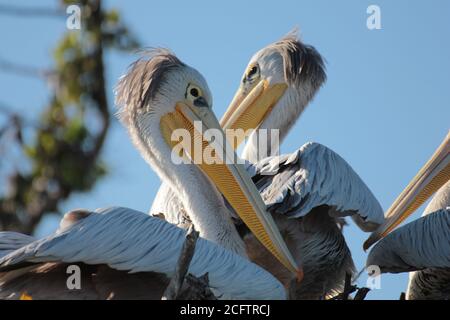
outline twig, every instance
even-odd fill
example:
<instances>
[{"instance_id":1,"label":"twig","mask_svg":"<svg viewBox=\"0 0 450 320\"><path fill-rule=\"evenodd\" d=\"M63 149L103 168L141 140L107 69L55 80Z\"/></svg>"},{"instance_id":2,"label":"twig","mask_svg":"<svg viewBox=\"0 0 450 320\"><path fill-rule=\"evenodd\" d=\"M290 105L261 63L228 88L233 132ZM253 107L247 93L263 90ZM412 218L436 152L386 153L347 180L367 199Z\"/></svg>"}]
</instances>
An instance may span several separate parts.
<instances>
[{"instance_id":1,"label":"twig","mask_svg":"<svg viewBox=\"0 0 450 320\"><path fill-rule=\"evenodd\" d=\"M19 121L21 125L24 125L29 127L38 128L40 127L38 123L38 122L33 121L30 119L18 114L17 112L12 110L17 109L17 108L7 106L7 105L2 102L0 102L0 116L4 116L7 117L10 122L13 122L13 120Z\"/></svg>"},{"instance_id":2,"label":"twig","mask_svg":"<svg viewBox=\"0 0 450 320\"><path fill-rule=\"evenodd\" d=\"M356 283L361 276L366 270L366 269L364 266L355 276L354 278L353 276L353 282Z\"/></svg>"},{"instance_id":3,"label":"twig","mask_svg":"<svg viewBox=\"0 0 450 320\"><path fill-rule=\"evenodd\" d=\"M162 300L175 300L179 295L185 278L191 261L195 251L196 242L198 238L199 234L195 229L193 225L191 225L186 235L186 239L183 245L179 259L176 267L175 274L170 281L168 286L165 291L163 295Z\"/></svg>"},{"instance_id":4,"label":"twig","mask_svg":"<svg viewBox=\"0 0 450 320\"><path fill-rule=\"evenodd\" d=\"M40 77L38 78L48 79L49 77L52 73L52 71L38 68L36 67L23 65L12 62L2 58L0 58L0 69L6 72L8 72L20 75L27 76Z\"/></svg>"},{"instance_id":5,"label":"twig","mask_svg":"<svg viewBox=\"0 0 450 320\"><path fill-rule=\"evenodd\" d=\"M344 290L342 294L342 300L348 300L348 298L349 294L355 290L352 291L351 278L352 275L350 273L346 273L344 286Z\"/></svg>"},{"instance_id":6,"label":"twig","mask_svg":"<svg viewBox=\"0 0 450 320\"><path fill-rule=\"evenodd\" d=\"M331 300L348 300L350 294L354 292L358 289L357 286L353 285L352 284L352 276L350 273L346 273L345 279L343 292L338 294L330 299Z\"/></svg>"},{"instance_id":7,"label":"twig","mask_svg":"<svg viewBox=\"0 0 450 320\"><path fill-rule=\"evenodd\" d=\"M359 289L355 295L353 300L364 300L366 296L370 290L369 288L364 287Z\"/></svg>"},{"instance_id":8,"label":"twig","mask_svg":"<svg viewBox=\"0 0 450 320\"><path fill-rule=\"evenodd\" d=\"M209 286L209 282L208 273L207 273L202 276L198 278L190 274L187 275L181 291L177 298L181 300L217 300L217 299L211 290Z\"/></svg>"},{"instance_id":9,"label":"twig","mask_svg":"<svg viewBox=\"0 0 450 320\"><path fill-rule=\"evenodd\" d=\"M30 17L35 16L58 17L64 17L65 14L63 10L55 8L38 7L28 6L27 7L10 5L0 4L0 14L6 14L18 16L23 16Z\"/></svg>"}]
</instances>

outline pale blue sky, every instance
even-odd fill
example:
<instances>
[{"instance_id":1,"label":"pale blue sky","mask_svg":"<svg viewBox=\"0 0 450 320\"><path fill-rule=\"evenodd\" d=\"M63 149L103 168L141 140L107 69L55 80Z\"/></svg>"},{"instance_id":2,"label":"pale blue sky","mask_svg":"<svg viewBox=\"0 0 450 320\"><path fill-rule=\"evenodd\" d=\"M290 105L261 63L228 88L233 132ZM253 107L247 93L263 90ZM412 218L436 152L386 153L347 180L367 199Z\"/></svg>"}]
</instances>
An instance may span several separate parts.
<instances>
[{"instance_id":1,"label":"pale blue sky","mask_svg":"<svg viewBox=\"0 0 450 320\"><path fill-rule=\"evenodd\" d=\"M298 26L306 43L314 45L327 60L328 81L302 116L281 148L283 152L293 151L309 140L327 145L346 159L371 189L385 210L440 143L450 128L450 66L449 21L450 2L446 0L420 1L367 1L363 0L333 1L203 1L166 1L156 4L152 1L106 1L106 6L119 8L128 25L135 31L144 46L165 46L171 48L182 60L198 69L205 76L214 95L214 108L217 115L222 115L237 86L244 67L253 53ZM160 181L131 145L123 129L115 122L103 153L111 172L91 193L74 196L64 205L65 209L80 207L93 208L118 204L147 212ZM18 18L0 15L0 57L36 66L51 66L51 50L65 29L65 19ZM1 102L15 107L28 117L36 116L48 97L48 87L36 79L0 73ZM136 56L114 53L106 56L109 102L113 102L112 86ZM382 289L369 292L369 298L396 299L406 287L407 275L387 275L382 278ZM366 256L361 247L366 235L352 225L344 231L358 269L363 266ZM366 9L371 3L381 7L382 30L368 30L366 26ZM55 221L48 219L38 233L45 234L54 229ZM55 2L46 0L39 3L51 5ZM26 1L14 1L19 5Z\"/></svg>"}]
</instances>

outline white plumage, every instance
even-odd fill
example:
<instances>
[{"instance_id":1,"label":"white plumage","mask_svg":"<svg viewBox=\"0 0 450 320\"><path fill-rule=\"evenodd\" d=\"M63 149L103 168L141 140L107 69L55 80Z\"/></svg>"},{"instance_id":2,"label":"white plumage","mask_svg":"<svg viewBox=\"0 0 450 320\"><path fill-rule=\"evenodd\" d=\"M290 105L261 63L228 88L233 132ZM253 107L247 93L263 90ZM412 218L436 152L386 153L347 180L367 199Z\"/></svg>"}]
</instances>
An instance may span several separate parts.
<instances>
[{"instance_id":1,"label":"white plumage","mask_svg":"<svg viewBox=\"0 0 450 320\"><path fill-rule=\"evenodd\" d=\"M282 299L287 297L284 287L268 273L246 260L244 244L230 218L230 214L218 189L226 190L230 183L239 195L231 194L227 198L239 214L244 215L259 236L263 238L267 247L291 272L298 271L295 263L269 215L265 213L264 205L249 177L242 174L241 167L228 163L223 167L176 164L172 160L172 150L171 133L178 129L188 130L197 120L207 129L220 130L220 125L211 110L211 96L205 80L199 72L183 63L168 50L156 49L148 53L148 59L142 58L133 64L126 75L121 78L117 87L116 96L120 118L129 132L132 141L146 160L163 180L167 181L178 194L203 239L199 240L189 271L197 277L209 272L209 285L222 298ZM97 213L76 209L65 216L55 234L39 240L12 233L0 233L0 268L1 276L0 291L3 297L17 297L21 290L34 290L38 298L55 298L68 295L72 298L109 298L108 292L112 294L122 292L125 297L132 297L138 294L133 286L141 286L143 280L151 283L150 287L142 288L143 298L160 298L165 285L164 280L173 274L184 239L185 231L162 220L125 208L100 209ZM77 295L65 288L63 265L68 263L78 263L85 269L85 280L89 285ZM58 286L51 290L52 283ZM39 266L29 266L38 262Z\"/></svg>"},{"instance_id":2,"label":"white plumage","mask_svg":"<svg viewBox=\"0 0 450 320\"><path fill-rule=\"evenodd\" d=\"M292 154L261 158L259 146L258 130L254 130L249 136L242 155L248 162L246 168L257 187L269 211L272 215L296 259L304 264L305 278L301 285L292 284L293 298L321 298L330 292L340 289L346 274L355 272L350 252L337 225L343 216L351 216L363 231L374 231L384 220L383 210L373 194L345 160L325 146L315 143L307 143ZM247 126L260 129L279 130L280 143L325 81L326 75L323 60L316 49L299 41L295 33L290 33L284 38L260 50L252 57L244 74L238 91L222 119L224 129L234 128L248 130ZM166 184L162 184L150 210L151 214L163 213L167 221L186 228L191 219L175 192ZM242 226L238 220L236 224L244 237L249 257L266 268L285 284L290 281L279 265L266 255L255 239L241 230ZM272 144L269 134L267 144L269 154L273 154ZM270 99L275 100L271 106L266 103ZM268 90L261 89L261 82ZM266 107L264 115L260 111Z\"/></svg>"},{"instance_id":3,"label":"white plumage","mask_svg":"<svg viewBox=\"0 0 450 320\"><path fill-rule=\"evenodd\" d=\"M379 203L367 186L345 160L332 150L318 143L307 143L294 153L280 156L267 158L253 165L249 164L248 172L253 178L270 212L297 218L307 215L313 208L326 205L332 208L335 216L351 216L362 230L371 231L384 221L383 211Z\"/></svg>"},{"instance_id":4,"label":"white plumage","mask_svg":"<svg viewBox=\"0 0 450 320\"><path fill-rule=\"evenodd\" d=\"M154 272L161 273L169 277L173 275L182 246L185 240L186 231L157 218L151 217L143 213L126 208L115 207L102 209L92 212L87 216L67 229L59 230L52 235L29 243L16 249L0 259L0 283L2 282L1 272L13 269L29 262L34 263L56 262L67 263L105 264L113 269L126 271L130 273L143 272ZM198 277L208 273L210 285L220 298L249 299L286 299L285 288L270 274L252 263L224 248L199 237L195 252L188 271ZM11 234L5 233L0 233L0 246L10 239ZM0 293L8 288L3 284L0 288Z\"/></svg>"},{"instance_id":5,"label":"white plumage","mask_svg":"<svg viewBox=\"0 0 450 320\"><path fill-rule=\"evenodd\" d=\"M334 292L341 288L345 274L355 272L350 252L337 225L339 217L350 216L363 231L374 231L384 220L383 211L379 203L367 186L345 160L330 149L318 143L307 143L294 153L264 159L256 164L246 163L246 169L256 185L267 207L283 233L290 249L298 259L303 261L305 277L294 297L311 299L322 297L325 293ZM258 255L263 250L248 233L244 238L250 258L267 269L283 282L289 281L282 268L267 255ZM189 226L189 218L177 200L176 194L168 188L165 195L170 201L159 202L165 204L160 210L165 213L165 218L183 228Z\"/></svg>"},{"instance_id":6,"label":"white plumage","mask_svg":"<svg viewBox=\"0 0 450 320\"><path fill-rule=\"evenodd\" d=\"M253 178L267 207L274 213L296 218L304 216L314 208L323 205L331 206L335 210L336 217L343 216L351 216L360 228L367 232L375 230L384 220L383 211L379 203L370 190L358 175L344 159L327 147L317 143L307 143L299 149L290 154L266 158L254 164L246 162L247 173ZM168 222L187 227L189 219L178 197L167 184L163 184L158 192L151 210L154 214L163 213Z\"/></svg>"},{"instance_id":7,"label":"white plumage","mask_svg":"<svg viewBox=\"0 0 450 320\"><path fill-rule=\"evenodd\" d=\"M450 299L450 182L449 180L435 195L420 218L399 228L378 242L370 252L367 261L367 265L376 265L380 267L382 272L398 273L403 272L416 271L411 272L406 295L408 299Z\"/></svg>"}]
</instances>

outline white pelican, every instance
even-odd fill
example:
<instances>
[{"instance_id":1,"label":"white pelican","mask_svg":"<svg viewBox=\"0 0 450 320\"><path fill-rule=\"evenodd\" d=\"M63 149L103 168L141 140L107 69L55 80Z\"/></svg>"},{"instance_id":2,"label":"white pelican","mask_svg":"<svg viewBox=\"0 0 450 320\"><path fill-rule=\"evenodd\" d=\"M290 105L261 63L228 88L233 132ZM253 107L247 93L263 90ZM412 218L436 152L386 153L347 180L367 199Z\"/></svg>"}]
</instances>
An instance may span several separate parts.
<instances>
[{"instance_id":1,"label":"white pelican","mask_svg":"<svg viewBox=\"0 0 450 320\"><path fill-rule=\"evenodd\" d=\"M363 231L371 231L384 221L382 208L367 186L342 158L331 150L317 143L307 143L292 154L263 159L247 166L247 171L252 177L294 257L303 262L304 280L290 287L292 297L302 299L317 299L342 288L346 274L354 273L354 266L349 249L337 224L339 217L350 215ZM326 78L322 57L314 48L299 41L295 33L291 33L282 39L262 49L252 57L244 74L239 88L221 122L224 129L279 129L280 140L284 138L304 109L324 82ZM289 283L291 277L244 228L240 228L237 222L239 228L245 240L249 258L269 271L285 284ZM176 194L167 186L163 186L153 204L151 213L165 212L169 214L167 221L183 226L190 220ZM252 131L243 152L243 157L251 161L258 158L258 141L256 131ZM238 145L244 139L238 139Z\"/></svg>"},{"instance_id":2,"label":"white pelican","mask_svg":"<svg viewBox=\"0 0 450 320\"><path fill-rule=\"evenodd\" d=\"M243 259L247 258L243 242L231 220L231 214L225 205L222 193L238 216L241 217L258 236L259 239L277 257L286 268L301 277L301 268L298 269L270 215L266 212L258 191L242 167L234 162L207 164L205 161L197 165L171 162L174 141L170 138L176 129L186 129L192 138L200 139L202 151L206 147L212 148L218 156L223 154L229 158L230 154L225 152L226 142L205 143L204 130L198 130L193 121L198 121L203 128L221 131L221 128L211 109L211 95L205 80L196 70L186 65L167 50L157 49L149 53L149 58L143 58L133 64L126 75L121 78L117 87L116 103L120 106L119 115L133 142L145 159L165 182L178 193L195 226L203 238L219 245L242 258L241 260L212 244L205 242L203 253L197 251L198 275L206 271L217 275L217 279L211 280L211 286L219 288L220 293L232 297L262 298L262 295L253 293L260 291L261 287L253 290L253 275L247 273L248 281L244 281L241 277L237 277L235 281L223 272L232 272L233 268L243 268ZM126 270L130 272L153 271L170 275L173 271L183 232L175 227L128 209L118 208L104 211L100 215L84 211L69 214L63 219L62 227L55 235L38 240L9 253L0 260L0 269L6 271L27 266L31 263L53 262L79 262L91 265L108 264L108 269ZM266 289L278 286L266 274L254 266L248 268L262 275L255 283ZM4 283L0 290L6 293L11 273L2 274ZM11 234L3 234L3 243L11 244ZM183 156L193 158L193 150L184 149ZM34 276L42 271L38 268L24 275ZM12 282L13 289L24 285L24 282ZM240 288L231 288L232 284L237 285L237 278L241 278ZM228 258L221 261L220 256L228 255ZM268 283L260 283L264 277Z\"/></svg>"},{"instance_id":3,"label":"white pelican","mask_svg":"<svg viewBox=\"0 0 450 320\"><path fill-rule=\"evenodd\" d=\"M385 224L366 243L366 248L381 237L386 236L378 242L370 252L367 261L367 266L376 265L380 267L381 271L394 273L416 271L411 273L406 294L406 299L450 299L450 132L446 139L430 160L401 194L387 213L388 218ZM407 224L388 234L391 229L408 216L438 189L438 191L426 208L421 218Z\"/></svg>"}]
</instances>

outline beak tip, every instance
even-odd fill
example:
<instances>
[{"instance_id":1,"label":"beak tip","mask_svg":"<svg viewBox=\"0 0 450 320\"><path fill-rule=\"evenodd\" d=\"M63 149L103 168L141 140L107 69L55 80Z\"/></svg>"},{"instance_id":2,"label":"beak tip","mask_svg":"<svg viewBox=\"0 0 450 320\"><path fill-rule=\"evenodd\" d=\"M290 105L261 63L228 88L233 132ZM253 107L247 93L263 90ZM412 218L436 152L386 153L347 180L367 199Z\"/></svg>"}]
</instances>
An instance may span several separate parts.
<instances>
[{"instance_id":1,"label":"beak tip","mask_svg":"<svg viewBox=\"0 0 450 320\"><path fill-rule=\"evenodd\" d=\"M363 245L363 248L364 252L368 252L367 251L371 245L368 240L366 240Z\"/></svg>"},{"instance_id":2,"label":"beak tip","mask_svg":"<svg viewBox=\"0 0 450 320\"><path fill-rule=\"evenodd\" d=\"M379 233L375 232L369 236L369 237L363 244L363 249L365 252L376 242L382 237Z\"/></svg>"}]
</instances>

